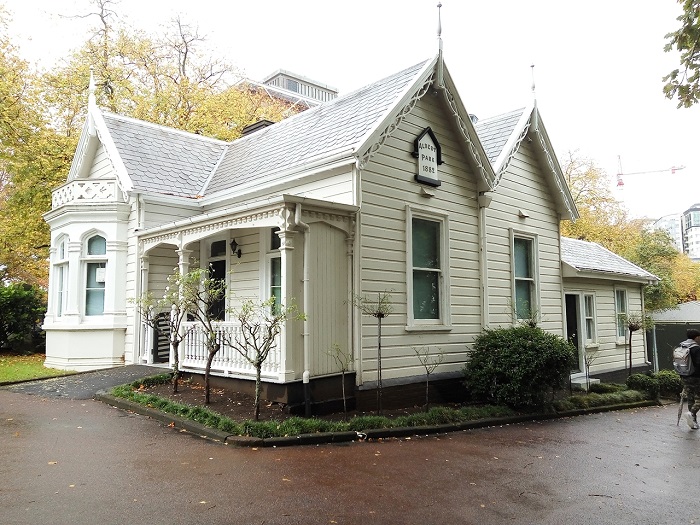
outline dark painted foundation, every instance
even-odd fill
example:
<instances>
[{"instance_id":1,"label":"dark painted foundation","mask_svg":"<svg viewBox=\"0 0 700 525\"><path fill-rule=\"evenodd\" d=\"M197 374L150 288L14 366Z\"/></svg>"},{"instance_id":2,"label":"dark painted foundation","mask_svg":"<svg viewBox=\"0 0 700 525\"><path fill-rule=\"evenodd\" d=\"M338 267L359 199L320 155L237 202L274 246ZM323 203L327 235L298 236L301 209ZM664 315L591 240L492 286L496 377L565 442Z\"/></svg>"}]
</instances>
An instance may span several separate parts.
<instances>
[{"instance_id":1,"label":"dark painted foundation","mask_svg":"<svg viewBox=\"0 0 700 525\"><path fill-rule=\"evenodd\" d=\"M309 383L311 415L323 415L333 412L343 412L343 397L341 376L313 378ZM263 383L261 397L266 400L280 403L288 413L302 415L306 414L306 406L304 394L304 385L302 381L297 381L286 384ZM415 382L410 384L394 385L382 388L382 409L387 410L424 405L426 397L426 382ZM377 388L360 390L355 385L355 373L347 373L345 377L345 399L348 410L356 410L370 412L377 410ZM430 403L457 403L466 400L467 394L460 377L441 380L431 380L429 389ZM255 381L217 376L210 376L211 387L232 389L254 396ZM203 385L204 379L202 374L187 373L182 376Z\"/></svg>"}]
</instances>

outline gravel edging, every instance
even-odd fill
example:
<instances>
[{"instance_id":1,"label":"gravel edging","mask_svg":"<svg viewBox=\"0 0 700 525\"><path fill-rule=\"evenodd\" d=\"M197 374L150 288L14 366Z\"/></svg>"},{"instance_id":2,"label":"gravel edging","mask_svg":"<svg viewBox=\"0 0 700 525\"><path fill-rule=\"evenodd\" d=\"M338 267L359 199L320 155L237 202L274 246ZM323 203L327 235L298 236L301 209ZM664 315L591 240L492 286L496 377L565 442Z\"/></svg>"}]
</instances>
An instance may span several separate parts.
<instances>
[{"instance_id":1,"label":"gravel edging","mask_svg":"<svg viewBox=\"0 0 700 525\"><path fill-rule=\"evenodd\" d=\"M169 414L125 399L113 396L104 391L100 391L95 394L95 399L115 407L149 417L172 427L221 443L238 447L270 447L335 443L436 434L512 424L530 421L540 421L627 409L662 405L656 401L644 401L554 413L526 414L497 418L490 418L464 422L429 426L404 427L385 429L373 429L362 432L349 431L306 434L283 437L260 438L235 435L205 426L199 423L173 414Z\"/></svg>"}]
</instances>

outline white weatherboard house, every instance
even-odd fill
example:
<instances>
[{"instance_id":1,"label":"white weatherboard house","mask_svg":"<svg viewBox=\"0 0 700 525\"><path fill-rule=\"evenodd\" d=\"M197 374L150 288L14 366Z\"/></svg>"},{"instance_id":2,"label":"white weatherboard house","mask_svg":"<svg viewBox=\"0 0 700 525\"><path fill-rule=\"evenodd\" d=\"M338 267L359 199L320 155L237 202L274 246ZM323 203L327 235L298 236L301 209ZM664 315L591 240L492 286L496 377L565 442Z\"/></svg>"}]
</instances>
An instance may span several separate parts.
<instances>
[{"instance_id":1,"label":"white weatherboard house","mask_svg":"<svg viewBox=\"0 0 700 525\"><path fill-rule=\"evenodd\" d=\"M319 386L341 372L328 352L334 344L351 354L356 393L377 386L377 320L354 309L348 298L390 292L394 310L382 324L382 377L385 385L411 384L425 377L416 353L417 348L445 355L435 377L456 377L467 360L467 347L484 328L511 325L528 311L537 312L542 328L566 337L567 303L565 299L559 221L576 217L576 210L535 106L474 125L440 56L228 143L100 111L91 95L88 115L66 184L54 191L52 210L45 215L52 231L49 305L44 327L47 335L47 366L80 370L169 360L129 300L151 290L158 297L174 268L212 267L215 276L226 279L231 295L220 310L219 329L235 333L237 328L230 313L244 297L278 297L285 305L294 302L308 315L305 322L289 321L263 371L269 397L296 403L305 371L311 378L313 403L329 395ZM250 380L253 368L225 347L214 360L213 374ZM202 371L206 355L194 331L179 348L184 370Z\"/></svg>"}]
</instances>

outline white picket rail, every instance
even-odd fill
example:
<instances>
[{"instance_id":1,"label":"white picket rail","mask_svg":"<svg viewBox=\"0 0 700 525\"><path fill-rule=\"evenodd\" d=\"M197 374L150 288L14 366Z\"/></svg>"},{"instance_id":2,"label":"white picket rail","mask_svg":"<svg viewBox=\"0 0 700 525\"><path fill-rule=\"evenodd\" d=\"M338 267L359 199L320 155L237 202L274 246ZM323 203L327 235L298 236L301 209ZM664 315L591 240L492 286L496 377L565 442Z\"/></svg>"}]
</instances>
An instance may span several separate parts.
<instances>
[{"instance_id":1,"label":"white picket rail","mask_svg":"<svg viewBox=\"0 0 700 525\"><path fill-rule=\"evenodd\" d=\"M225 342L239 338L241 333L240 325L232 322L215 322L215 328L217 335L217 341L222 345L212 361L211 372L217 375L225 374L226 375L255 376L255 369L240 353ZM180 345L181 355L181 368L185 371L203 371L206 366L208 354L205 342L206 336L200 324L195 322L183 323L186 334L185 338ZM278 334L275 343L261 369L262 375L267 378L277 378L280 374L282 358L281 338Z\"/></svg>"}]
</instances>

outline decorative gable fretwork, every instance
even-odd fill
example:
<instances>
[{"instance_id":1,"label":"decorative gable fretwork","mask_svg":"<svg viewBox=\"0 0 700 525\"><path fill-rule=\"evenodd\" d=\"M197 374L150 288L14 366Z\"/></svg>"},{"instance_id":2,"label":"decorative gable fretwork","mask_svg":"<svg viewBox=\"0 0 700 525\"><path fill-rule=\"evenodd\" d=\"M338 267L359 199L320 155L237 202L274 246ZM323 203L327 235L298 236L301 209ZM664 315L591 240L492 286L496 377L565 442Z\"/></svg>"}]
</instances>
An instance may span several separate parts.
<instances>
[{"instance_id":1,"label":"decorative gable fretwork","mask_svg":"<svg viewBox=\"0 0 700 525\"><path fill-rule=\"evenodd\" d=\"M416 104L428 91L433 83L434 73L428 77L420 87L416 90L411 98L407 103L398 113L395 119L387 126L384 129L376 142L369 147L359 158L358 166L360 170L364 169L371 158L391 136L408 114L410 114Z\"/></svg>"},{"instance_id":2,"label":"decorative gable fretwork","mask_svg":"<svg viewBox=\"0 0 700 525\"><path fill-rule=\"evenodd\" d=\"M60 187L52 192L52 210L67 204L92 204L110 202L116 202L119 188L116 180L92 179L88 180L74 180ZM123 202L127 202L126 195L122 193L122 198Z\"/></svg>"}]
</instances>

